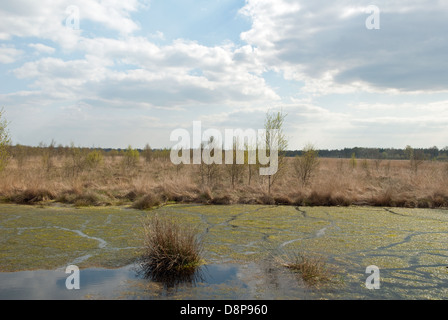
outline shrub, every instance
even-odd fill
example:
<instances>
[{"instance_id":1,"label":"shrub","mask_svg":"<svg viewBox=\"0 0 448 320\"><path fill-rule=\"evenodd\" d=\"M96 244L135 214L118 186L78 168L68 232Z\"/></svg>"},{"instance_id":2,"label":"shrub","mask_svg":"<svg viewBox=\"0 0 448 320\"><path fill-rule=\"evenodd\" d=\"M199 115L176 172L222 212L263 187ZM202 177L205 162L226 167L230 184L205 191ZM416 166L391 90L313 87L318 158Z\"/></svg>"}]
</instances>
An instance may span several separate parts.
<instances>
[{"instance_id":1,"label":"shrub","mask_svg":"<svg viewBox=\"0 0 448 320\"><path fill-rule=\"evenodd\" d=\"M212 194L209 188L206 188L200 193L199 194L196 198L195 202L206 204L210 204L213 198Z\"/></svg>"},{"instance_id":2,"label":"shrub","mask_svg":"<svg viewBox=\"0 0 448 320\"><path fill-rule=\"evenodd\" d=\"M202 243L199 238L197 230L188 225L182 225L170 218L154 215L146 218L143 222L144 242L144 247L141 259L141 266L146 276L155 279L162 279L166 277L172 277L190 275L194 274L201 263Z\"/></svg>"},{"instance_id":3,"label":"shrub","mask_svg":"<svg viewBox=\"0 0 448 320\"><path fill-rule=\"evenodd\" d=\"M215 197L211 200L211 204L223 205L227 205L231 204L232 200L232 199L230 195L222 195L224 196L219 196Z\"/></svg>"},{"instance_id":4,"label":"shrub","mask_svg":"<svg viewBox=\"0 0 448 320\"><path fill-rule=\"evenodd\" d=\"M319 193L316 191L312 191L311 194L303 199L303 205L306 206L326 206L330 200L332 196L328 193L323 194Z\"/></svg>"},{"instance_id":5,"label":"shrub","mask_svg":"<svg viewBox=\"0 0 448 320\"><path fill-rule=\"evenodd\" d=\"M86 159L86 163L89 168L96 168L102 164L103 162L103 154L98 150L94 150L87 154Z\"/></svg>"},{"instance_id":6,"label":"shrub","mask_svg":"<svg viewBox=\"0 0 448 320\"><path fill-rule=\"evenodd\" d=\"M151 162L152 158L152 149L149 144L146 144L144 149L143 152L143 156L146 162L149 163Z\"/></svg>"},{"instance_id":7,"label":"shrub","mask_svg":"<svg viewBox=\"0 0 448 320\"><path fill-rule=\"evenodd\" d=\"M56 196L54 192L44 188L30 188L22 191L17 191L13 194L6 198L6 200L10 201L17 204L24 204L31 205L36 204L42 201L54 200Z\"/></svg>"},{"instance_id":8,"label":"shrub","mask_svg":"<svg viewBox=\"0 0 448 320\"><path fill-rule=\"evenodd\" d=\"M85 169L85 165L86 163L85 159L85 155L83 151L80 147L75 147L74 143L72 142L68 150L69 159L67 161L64 166L66 175L75 177Z\"/></svg>"},{"instance_id":9,"label":"shrub","mask_svg":"<svg viewBox=\"0 0 448 320\"><path fill-rule=\"evenodd\" d=\"M303 153L300 157L298 155L294 160L294 167L296 175L303 186L307 185L319 164L318 156L318 152L313 145L309 144L304 148Z\"/></svg>"},{"instance_id":10,"label":"shrub","mask_svg":"<svg viewBox=\"0 0 448 320\"><path fill-rule=\"evenodd\" d=\"M136 167L139 161L139 157L140 155L138 150L136 149L132 149L132 147L130 146L128 146L127 150L124 152L123 165L126 168L132 168Z\"/></svg>"},{"instance_id":11,"label":"shrub","mask_svg":"<svg viewBox=\"0 0 448 320\"><path fill-rule=\"evenodd\" d=\"M135 201L132 205L133 208L141 210L145 210L157 206L161 204L161 201L159 197L155 195L151 194L146 194Z\"/></svg>"},{"instance_id":12,"label":"shrub","mask_svg":"<svg viewBox=\"0 0 448 320\"><path fill-rule=\"evenodd\" d=\"M275 205L275 201L273 197L269 194L263 194L256 199L256 203L260 204L269 205Z\"/></svg>"},{"instance_id":13,"label":"shrub","mask_svg":"<svg viewBox=\"0 0 448 320\"><path fill-rule=\"evenodd\" d=\"M281 195L276 195L272 198L274 199L274 203L278 205L290 205L294 203L295 202L288 197L289 196Z\"/></svg>"}]
</instances>

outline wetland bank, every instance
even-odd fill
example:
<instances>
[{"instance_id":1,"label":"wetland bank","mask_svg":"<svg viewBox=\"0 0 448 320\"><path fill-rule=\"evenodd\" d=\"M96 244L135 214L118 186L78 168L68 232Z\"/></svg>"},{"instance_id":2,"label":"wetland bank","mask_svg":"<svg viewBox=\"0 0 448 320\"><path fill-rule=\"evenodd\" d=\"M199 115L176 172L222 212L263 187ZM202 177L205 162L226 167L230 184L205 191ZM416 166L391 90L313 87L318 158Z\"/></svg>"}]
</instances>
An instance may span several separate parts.
<instances>
[{"instance_id":1,"label":"wetland bank","mask_svg":"<svg viewBox=\"0 0 448 320\"><path fill-rule=\"evenodd\" d=\"M0 298L5 299L11 298L100 299L104 298L121 299L446 299L448 292L447 211L440 209L369 207L307 207L272 205L223 205L169 204L150 211L137 210L124 206L96 207L75 207L58 204L27 206L3 203L0 207ZM177 283L166 283L145 279L139 272L136 262L142 246L141 218L155 213L169 216L179 221L196 225L204 245L204 261L193 280ZM304 252L324 258L326 267L335 279L331 283L316 287L307 286L305 282L278 262L293 252ZM66 290L64 269L72 263L80 268L81 290ZM366 289L366 266L375 265L380 269L381 288L377 290Z\"/></svg>"}]
</instances>

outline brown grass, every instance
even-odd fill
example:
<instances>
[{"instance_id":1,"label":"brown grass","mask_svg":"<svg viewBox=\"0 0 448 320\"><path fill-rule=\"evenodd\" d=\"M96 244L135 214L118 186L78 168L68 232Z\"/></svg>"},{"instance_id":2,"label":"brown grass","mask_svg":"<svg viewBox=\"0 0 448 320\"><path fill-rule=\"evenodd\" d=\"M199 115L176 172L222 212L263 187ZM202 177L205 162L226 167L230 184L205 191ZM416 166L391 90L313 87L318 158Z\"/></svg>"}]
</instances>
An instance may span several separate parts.
<instances>
[{"instance_id":1,"label":"brown grass","mask_svg":"<svg viewBox=\"0 0 448 320\"><path fill-rule=\"evenodd\" d=\"M160 205L162 203L161 202L160 198L156 195L151 194L147 194L143 196L134 201L132 205L133 208L143 210L152 208Z\"/></svg>"},{"instance_id":2,"label":"brown grass","mask_svg":"<svg viewBox=\"0 0 448 320\"><path fill-rule=\"evenodd\" d=\"M193 227L186 225L182 225L170 218L154 215L145 219L143 223L144 237L144 249L141 261L141 265L146 275L154 279L161 279L179 276L190 276L194 274L201 262L202 245L197 232Z\"/></svg>"},{"instance_id":3,"label":"brown grass","mask_svg":"<svg viewBox=\"0 0 448 320\"><path fill-rule=\"evenodd\" d=\"M130 204L137 208L144 209L171 201L188 203L221 204L245 203L251 204L316 206L340 206L357 205L419 207L435 208L448 206L448 175L447 164L442 162L428 161L421 164L417 173L411 170L409 160L400 160L382 161L378 169L373 160L366 160L354 169L350 166L349 159L320 159L320 164L309 184L303 186L295 175L291 157L287 158L286 167L281 177L275 183L268 195L267 178L253 173L249 183L248 170L244 170L240 180L233 186L226 172L225 165L219 166L213 184L204 183L201 179L198 165L184 165L178 168L167 159L156 159L148 163L142 158L134 168L123 169L121 156L104 157L104 161L93 168L84 168L74 173L67 169L68 158L61 156L53 157L51 168L43 168L41 157L35 156L19 160L13 159L0 174L0 196L2 200L16 203L35 204L47 201L55 201L81 205L93 205Z\"/></svg>"},{"instance_id":4,"label":"brown grass","mask_svg":"<svg viewBox=\"0 0 448 320\"><path fill-rule=\"evenodd\" d=\"M323 257L313 255L309 255L301 253L296 253L294 254L289 254L287 258L280 261L280 264L298 274L307 286L317 287L328 283L333 281L334 277L328 268L325 261Z\"/></svg>"}]
</instances>

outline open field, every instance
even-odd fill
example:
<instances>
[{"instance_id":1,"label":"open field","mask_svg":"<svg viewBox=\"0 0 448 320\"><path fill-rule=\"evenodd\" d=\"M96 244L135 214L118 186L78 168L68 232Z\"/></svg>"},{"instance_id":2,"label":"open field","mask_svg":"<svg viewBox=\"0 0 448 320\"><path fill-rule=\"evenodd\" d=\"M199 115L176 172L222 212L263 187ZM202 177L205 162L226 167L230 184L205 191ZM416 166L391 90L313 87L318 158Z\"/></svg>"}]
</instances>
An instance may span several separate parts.
<instances>
[{"instance_id":1,"label":"open field","mask_svg":"<svg viewBox=\"0 0 448 320\"><path fill-rule=\"evenodd\" d=\"M233 181L228 165L173 165L168 156L154 158L148 163L142 156L131 165L126 165L124 155L104 156L101 161L90 166L66 156L35 156L24 158L13 158L4 171L0 173L0 197L3 201L21 204L35 204L41 201L53 201L84 206L135 204L136 208L143 209L167 202L221 204L276 204L309 206L356 205L369 205L376 206L434 208L448 206L448 166L446 162L426 161L419 165L418 170L412 170L409 160L379 160L358 159L354 165L350 159L320 158L318 167L311 177L309 185L302 185L294 170L294 158L285 158L285 166L277 175L269 194L267 176L259 176L256 166L240 165L237 174L233 173Z\"/></svg>"},{"instance_id":2,"label":"open field","mask_svg":"<svg viewBox=\"0 0 448 320\"><path fill-rule=\"evenodd\" d=\"M136 261L143 244L141 218L148 214L158 213L197 225L204 243L204 265L219 269L219 277L234 269L232 280L206 285L201 282L171 292L172 298L271 298L292 299L297 298L324 299L444 299L448 295L446 284L448 277L447 250L448 216L446 210L375 207L305 207L266 205L235 205L221 206L186 204L168 205L149 212L123 207L74 208L69 206L25 206L3 203L0 207L0 275L6 278L15 276L13 271L34 270L63 270L68 264L76 264L88 274L92 268L118 268L128 275L131 287L122 288L123 281L109 287L119 291L118 298L147 298L154 299L166 297L166 293L157 282L136 280L125 267ZM335 281L321 288L309 289L297 278L279 263L287 254L296 252L306 252L323 258ZM381 270L381 290L369 290L365 287L366 267L374 264ZM83 292L85 298L89 296L88 290Z\"/></svg>"}]
</instances>

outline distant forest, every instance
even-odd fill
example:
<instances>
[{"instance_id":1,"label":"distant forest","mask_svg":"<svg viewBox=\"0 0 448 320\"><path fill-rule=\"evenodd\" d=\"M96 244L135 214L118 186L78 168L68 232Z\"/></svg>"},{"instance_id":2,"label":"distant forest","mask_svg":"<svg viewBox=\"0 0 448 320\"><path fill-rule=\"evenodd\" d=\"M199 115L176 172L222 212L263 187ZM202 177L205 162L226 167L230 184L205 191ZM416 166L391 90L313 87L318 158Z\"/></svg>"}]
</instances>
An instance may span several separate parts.
<instances>
[{"instance_id":1,"label":"distant forest","mask_svg":"<svg viewBox=\"0 0 448 320\"><path fill-rule=\"evenodd\" d=\"M354 157L360 159L373 159L396 160L403 160L410 159L412 153L414 159L427 160L431 160L448 161L448 146L440 149L435 146L430 148L412 148L408 145L405 149L385 148L373 148L359 147L339 149L322 149L318 150L318 156L322 158L350 158ZM113 156L123 154L128 149L114 148L92 148L56 145L53 140L49 146L43 143L36 147L32 147L21 145L10 146L11 156L17 156L20 154L35 155L39 155L45 150L55 155L60 155L67 154L69 150L74 148L86 152L93 150L102 150L103 154ZM150 151L153 158L169 158L170 154L170 149L166 148L162 149L152 148L148 145L143 149L135 149L141 154ZM302 155L302 150L289 150L284 152L286 157L293 157Z\"/></svg>"},{"instance_id":2,"label":"distant forest","mask_svg":"<svg viewBox=\"0 0 448 320\"><path fill-rule=\"evenodd\" d=\"M359 147L329 150L326 149L318 150L318 156L325 158L351 158L354 153L356 158L363 159L378 159L401 160L410 159L410 150L412 149L415 155L425 160L437 160L448 161L448 147L444 147L443 149L439 149L435 146L430 148L412 148L408 145L405 149L385 148L371 148ZM293 151L287 151L285 155L292 157L303 154L301 150L297 150Z\"/></svg>"}]
</instances>

